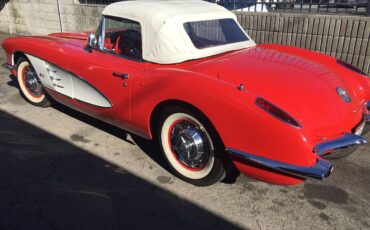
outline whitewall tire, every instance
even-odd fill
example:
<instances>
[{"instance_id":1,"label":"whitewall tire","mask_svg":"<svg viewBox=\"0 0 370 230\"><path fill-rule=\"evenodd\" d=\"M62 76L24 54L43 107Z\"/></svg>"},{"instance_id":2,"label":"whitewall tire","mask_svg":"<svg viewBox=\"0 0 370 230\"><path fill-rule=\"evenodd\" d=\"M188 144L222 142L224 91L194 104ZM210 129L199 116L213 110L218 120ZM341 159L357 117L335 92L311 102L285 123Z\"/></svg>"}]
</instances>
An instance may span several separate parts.
<instances>
[{"instance_id":1,"label":"whitewall tire","mask_svg":"<svg viewBox=\"0 0 370 230\"><path fill-rule=\"evenodd\" d=\"M30 103L37 106L42 107L46 107L50 105L50 103L45 93L41 83L38 78L37 74L28 60L24 58L20 58L17 65L17 79L19 86L20 91L23 97Z\"/></svg>"},{"instance_id":2,"label":"whitewall tire","mask_svg":"<svg viewBox=\"0 0 370 230\"><path fill-rule=\"evenodd\" d=\"M224 159L225 155L224 151L217 138L215 138L214 129L211 128L209 122L200 113L192 111L179 107L171 107L162 112L158 133L160 146L163 154L176 176L192 184L199 186L205 186L213 184L223 179L226 175L230 167L231 162Z\"/></svg>"}]
</instances>

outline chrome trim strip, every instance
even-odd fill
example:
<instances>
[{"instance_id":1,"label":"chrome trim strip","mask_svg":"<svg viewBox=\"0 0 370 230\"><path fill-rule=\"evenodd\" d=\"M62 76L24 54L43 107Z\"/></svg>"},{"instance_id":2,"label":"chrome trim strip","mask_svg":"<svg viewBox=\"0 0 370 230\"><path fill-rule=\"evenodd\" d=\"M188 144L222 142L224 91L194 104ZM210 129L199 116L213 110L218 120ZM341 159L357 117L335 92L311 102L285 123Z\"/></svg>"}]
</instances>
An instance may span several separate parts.
<instances>
[{"instance_id":1,"label":"chrome trim strip","mask_svg":"<svg viewBox=\"0 0 370 230\"><path fill-rule=\"evenodd\" d=\"M360 145L364 145L368 143L366 139L364 137L350 133L345 133L343 137L337 139L324 142L319 144L315 146L313 152L321 156L329 151L333 151L337 149L346 148L352 146Z\"/></svg>"},{"instance_id":2,"label":"chrome trim strip","mask_svg":"<svg viewBox=\"0 0 370 230\"><path fill-rule=\"evenodd\" d=\"M277 171L295 176L306 177L323 180L329 176L333 169L332 163L319 157L314 165L310 167L300 166L290 164L276 161L272 160L262 157L243 152L232 148L226 148L226 152L227 152L233 156L267 167Z\"/></svg>"},{"instance_id":3,"label":"chrome trim strip","mask_svg":"<svg viewBox=\"0 0 370 230\"><path fill-rule=\"evenodd\" d=\"M10 65L12 64L5 63L1 65L3 66L1 67L3 67L11 71L14 69L14 66Z\"/></svg>"}]
</instances>

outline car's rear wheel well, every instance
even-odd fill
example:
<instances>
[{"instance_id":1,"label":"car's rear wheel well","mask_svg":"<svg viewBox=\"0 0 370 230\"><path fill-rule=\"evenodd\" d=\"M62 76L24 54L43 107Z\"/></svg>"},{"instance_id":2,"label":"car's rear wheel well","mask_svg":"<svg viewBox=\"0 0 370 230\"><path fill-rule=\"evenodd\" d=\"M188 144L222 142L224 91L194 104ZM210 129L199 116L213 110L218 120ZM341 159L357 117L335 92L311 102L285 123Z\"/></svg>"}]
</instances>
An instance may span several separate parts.
<instances>
[{"instance_id":1,"label":"car's rear wheel well","mask_svg":"<svg viewBox=\"0 0 370 230\"><path fill-rule=\"evenodd\" d=\"M161 103L156 106L152 113L150 120L151 131L154 141L161 146L161 150L175 174L180 178L188 182L198 186L204 186L212 184L222 179L227 179L224 181L233 181L232 177L239 174L236 170L229 155L225 153L225 147L215 127L210 120L201 110L190 104L183 101L175 100L169 100ZM171 139L164 139L163 130L164 132L169 131L168 126L168 119L176 119L181 120L182 117L186 117L197 121L202 125L204 130L208 134L214 148L214 153L215 163L214 167L208 176L202 179L195 179L188 176L191 174L194 176L196 173L184 174L184 170L178 171L178 167L176 167L168 153L169 149L168 145L162 144ZM238 173L229 174L235 171Z\"/></svg>"},{"instance_id":2,"label":"car's rear wheel well","mask_svg":"<svg viewBox=\"0 0 370 230\"><path fill-rule=\"evenodd\" d=\"M194 106L186 102L178 100L168 100L162 102L156 106L151 115L150 120L150 128L152 136L156 134L158 130L158 122L160 118L162 111L169 107L180 107L186 109L195 113L203 117L207 124L211 129L211 132L215 132L214 133L218 140L223 146L223 143L219 135L214 126L207 116L200 110Z\"/></svg>"},{"instance_id":3,"label":"car's rear wheel well","mask_svg":"<svg viewBox=\"0 0 370 230\"><path fill-rule=\"evenodd\" d=\"M150 128L152 136L154 136L158 127L156 126L158 126L157 122L158 122L162 112L165 108L172 107L182 107L193 110L195 110L200 111L190 104L182 101L176 100L168 100L160 103L156 106L151 114L150 121Z\"/></svg>"}]
</instances>

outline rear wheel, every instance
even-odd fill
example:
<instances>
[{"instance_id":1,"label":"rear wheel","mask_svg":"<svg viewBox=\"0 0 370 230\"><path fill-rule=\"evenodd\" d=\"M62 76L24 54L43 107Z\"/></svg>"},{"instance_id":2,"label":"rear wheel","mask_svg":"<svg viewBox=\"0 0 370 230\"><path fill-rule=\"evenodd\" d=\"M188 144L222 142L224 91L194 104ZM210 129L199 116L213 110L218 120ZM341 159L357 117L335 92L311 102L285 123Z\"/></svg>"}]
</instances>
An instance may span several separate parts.
<instances>
[{"instance_id":1,"label":"rear wheel","mask_svg":"<svg viewBox=\"0 0 370 230\"><path fill-rule=\"evenodd\" d=\"M181 179L196 186L207 186L215 183L223 179L231 168L231 161L226 157L222 145L217 137L215 132L207 120L199 113L193 112L180 107L170 107L163 111L159 124L159 142L163 154L175 175Z\"/></svg>"},{"instance_id":2,"label":"rear wheel","mask_svg":"<svg viewBox=\"0 0 370 230\"><path fill-rule=\"evenodd\" d=\"M24 58L20 58L17 65L17 79L19 84L20 92L25 99L30 103L36 106L43 107L47 107L51 105L44 91L44 89L38 77L37 73L28 60Z\"/></svg>"}]
</instances>

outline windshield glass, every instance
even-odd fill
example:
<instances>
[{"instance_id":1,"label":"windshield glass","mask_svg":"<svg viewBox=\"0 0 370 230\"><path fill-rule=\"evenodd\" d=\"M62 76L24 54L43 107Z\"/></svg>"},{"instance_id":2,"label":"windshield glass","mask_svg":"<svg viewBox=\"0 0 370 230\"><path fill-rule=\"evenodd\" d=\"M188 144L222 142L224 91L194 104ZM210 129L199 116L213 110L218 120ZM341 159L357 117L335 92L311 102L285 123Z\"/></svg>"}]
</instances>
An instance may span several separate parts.
<instances>
[{"instance_id":1,"label":"windshield glass","mask_svg":"<svg viewBox=\"0 0 370 230\"><path fill-rule=\"evenodd\" d=\"M221 19L201 21L197 21L184 23L184 27L192 42L196 48L201 49L210 47L246 41L250 40L249 39L237 24L234 19L228 18L230 19Z\"/></svg>"}]
</instances>

